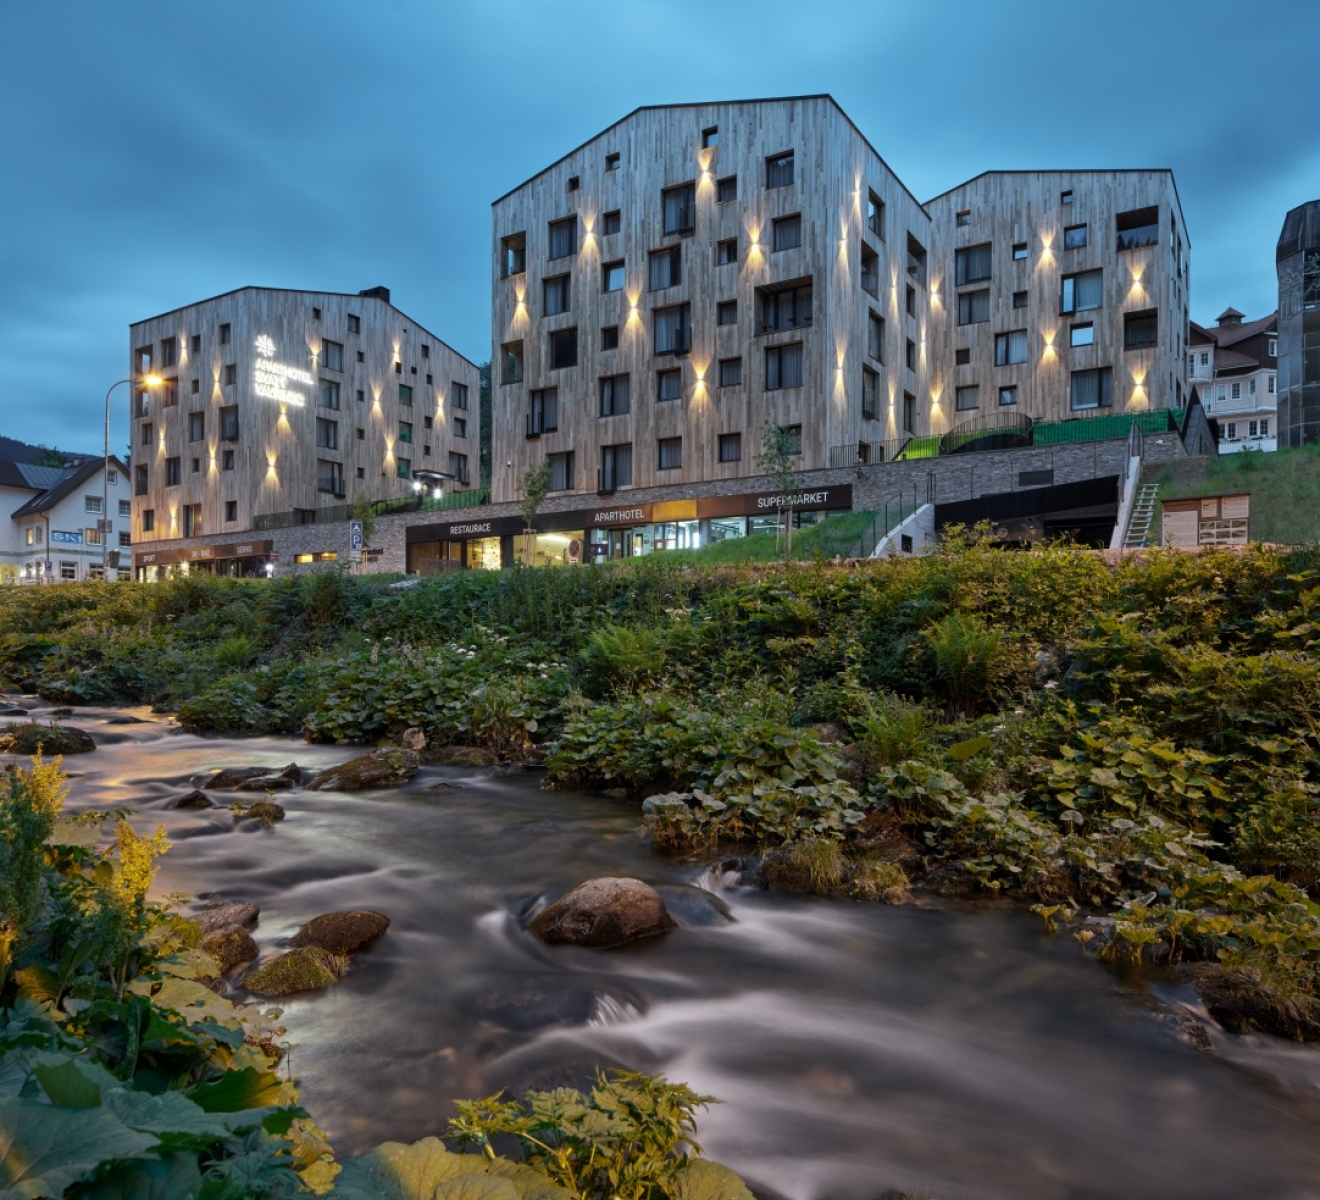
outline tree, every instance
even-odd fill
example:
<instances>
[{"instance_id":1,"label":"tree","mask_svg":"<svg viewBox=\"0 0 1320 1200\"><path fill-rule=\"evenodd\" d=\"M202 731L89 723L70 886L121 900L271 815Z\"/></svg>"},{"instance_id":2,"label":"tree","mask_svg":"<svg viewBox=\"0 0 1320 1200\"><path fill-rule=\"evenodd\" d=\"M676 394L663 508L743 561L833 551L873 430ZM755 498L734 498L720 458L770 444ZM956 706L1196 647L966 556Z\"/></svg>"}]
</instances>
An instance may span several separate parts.
<instances>
[{"instance_id":1,"label":"tree","mask_svg":"<svg viewBox=\"0 0 1320 1200\"><path fill-rule=\"evenodd\" d=\"M793 493L801 487L795 465L797 456L800 452L800 434L794 427L780 424L772 418L766 418L762 434L762 450L757 457L758 468L771 479L773 489L781 496L777 514L783 518L785 527L785 554L791 554L792 511ZM776 541L778 547L778 525Z\"/></svg>"},{"instance_id":2,"label":"tree","mask_svg":"<svg viewBox=\"0 0 1320 1200\"><path fill-rule=\"evenodd\" d=\"M365 568L365 551L375 530L376 510L374 504L364 493L357 492L352 499L352 519L360 522L362 526L363 554L363 564Z\"/></svg>"},{"instance_id":3,"label":"tree","mask_svg":"<svg viewBox=\"0 0 1320 1200\"><path fill-rule=\"evenodd\" d=\"M38 446L34 459L34 464L48 467L63 468L68 458L65 453L43 445Z\"/></svg>"},{"instance_id":4,"label":"tree","mask_svg":"<svg viewBox=\"0 0 1320 1200\"><path fill-rule=\"evenodd\" d=\"M551 469L548 461L542 459L540 463L524 472L518 483L518 491L521 498L520 509L525 521L526 557L527 565L532 565L533 537L534 532L533 523L541 505L551 489Z\"/></svg>"}]
</instances>

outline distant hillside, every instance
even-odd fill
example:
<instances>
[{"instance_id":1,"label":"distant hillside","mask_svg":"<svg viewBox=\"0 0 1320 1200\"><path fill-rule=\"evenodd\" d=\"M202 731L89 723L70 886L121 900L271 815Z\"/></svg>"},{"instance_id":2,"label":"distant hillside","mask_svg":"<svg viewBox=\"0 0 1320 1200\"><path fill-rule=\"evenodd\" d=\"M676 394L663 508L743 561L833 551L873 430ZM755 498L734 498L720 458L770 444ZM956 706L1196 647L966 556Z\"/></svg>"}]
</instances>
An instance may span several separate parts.
<instances>
[{"instance_id":1,"label":"distant hillside","mask_svg":"<svg viewBox=\"0 0 1320 1200\"><path fill-rule=\"evenodd\" d=\"M71 452L64 452L26 443L22 441L0 435L0 460L30 463L34 464L61 465L66 457L88 457L85 455L75 455Z\"/></svg>"}]
</instances>

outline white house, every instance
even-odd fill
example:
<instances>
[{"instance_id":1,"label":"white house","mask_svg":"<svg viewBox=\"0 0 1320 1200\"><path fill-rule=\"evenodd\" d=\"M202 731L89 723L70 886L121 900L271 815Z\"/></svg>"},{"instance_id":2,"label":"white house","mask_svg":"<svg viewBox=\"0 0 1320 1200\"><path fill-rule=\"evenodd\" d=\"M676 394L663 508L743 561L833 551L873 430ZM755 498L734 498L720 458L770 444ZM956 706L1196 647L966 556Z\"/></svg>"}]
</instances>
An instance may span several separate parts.
<instances>
[{"instance_id":1,"label":"white house","mask_svg":"<svg viewBox=\"0 0 1320 1200\"><path fill-rule=\"evenodd\" d=\"M101 458L74 459L61 468L0 460L0 501L9 520L0 522L0 583L43 583L101 578L103 560L111 564L110 578L130 579L131 499L128 469L117 459L111 456L107 483Z\"/></svg>"},{"instance_id":2,"label":"white house","mask_svg":"<svg viewBox=\"0 0 1320 1200\"><path fill-rule=\"evenodd\" d=\"M1276 451L1278 443L1277 399L1278 325L1277 312L1247 323L1239 311L1231 307L1219 316L1214 327L1205 327L1189 322L1188 351L1189 378L1217 429L1220 454L1250 449Z\"/></svg>"}]
</instances>

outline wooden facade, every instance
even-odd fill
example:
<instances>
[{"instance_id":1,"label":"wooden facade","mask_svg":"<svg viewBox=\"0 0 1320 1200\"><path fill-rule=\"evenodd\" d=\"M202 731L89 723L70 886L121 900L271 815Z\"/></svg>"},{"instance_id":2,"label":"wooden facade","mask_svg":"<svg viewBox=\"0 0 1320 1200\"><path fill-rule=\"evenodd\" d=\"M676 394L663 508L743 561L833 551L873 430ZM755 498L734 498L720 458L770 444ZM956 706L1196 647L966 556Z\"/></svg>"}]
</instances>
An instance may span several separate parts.
<instances>
[{"instance_id":1,"label":"wooden facade","mask_svg":"<svg viewBox=\"0 0 1320 1200\"><path fill-rule=\"evenodd\" d=\"M263 520L315 522L317 510L349 504L356 495L385 500L410 493L417 470L451 471L451 452L466 456L469 485L475 487L479 472L479 369L391 305L383 288L356 295L248 287L131 325L131 375L155 372L165 379L164 387L132 394L133 543L138 546L192 536L232 542L234 536L263 526Z\"/></svg>"},{"instance_id":2,"label":"wooden facade","mask_svg":"<svg viewBox=\"0 0 1320 1200\"><path fill-rule=\"evenodd\" d=\"M916 434L929 430L929 308L922 257L932 250L931 219L831 98L821 97L639 109L493 204L493 499L514 500L522 472L543 459L572 453L572 466L556 457L561 492L610 490L601 474L602 447L630 446L632 488L762 475L757 463L765 420L801 427L801 470L830 466L831 450L897 438L906 419ZM687 304L690 339L677 353L660 352L656 313ZM601 398L604 379L627 379L628 407ZM679 279L667 287L674 260L650 266L661 253L677 256ZM691 220L684 222L684 196L669 189L691 186ZM547 389L556 389L552 429L546 422Z\"/></svg>"},{"instance_id":3,"label":"wooden facade","mask_svg":"<svg viewBox=\"0 0 1320 1200\"><path fill-rule=\"evenodd\" d=\"M1185 359L1190 283L1190 243L1171 171L1164 170L987 172L928 202L937 261L932 270L933 371L931 380L934 429L944 430L976 418L1016 412L1041 420L1180 407L1190 398ZM1098 375L1073 381L1073 374L1108 370L1108 405L1089 407ZM1077 308L1078 277L1098 271L1088 284L1087 307Z\"/></svg>"}]
</instances>

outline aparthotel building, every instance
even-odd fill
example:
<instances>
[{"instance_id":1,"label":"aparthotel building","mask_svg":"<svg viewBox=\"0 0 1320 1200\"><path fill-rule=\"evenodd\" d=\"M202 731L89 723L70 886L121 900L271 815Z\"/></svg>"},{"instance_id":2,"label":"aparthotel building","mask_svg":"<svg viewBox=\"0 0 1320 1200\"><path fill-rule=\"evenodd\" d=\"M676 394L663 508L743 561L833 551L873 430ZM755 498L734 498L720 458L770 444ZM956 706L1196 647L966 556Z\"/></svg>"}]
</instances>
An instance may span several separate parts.
<instances>
[{"instance_id":1,"label":"aparthotel building","mask_svg":"<svg viewBox=\"0 0 1320 1200\"><path fill-rule=\"evenodd\" d=\"M730 486L762 474L756 463L767 418L794 430L803 470L828 467L839 449L930 429L929 299L931 218L828 95L792 99L640 108L493 203L494 500L512 500L523 471L544 457L551 463L555 492L610 496L636 490L717 480Z\"/></svg>"},{"instance_id":2,"label":"aparthotel building","mask_svg":"<svg viewBox=\"0 0 1320 1200\"><path fill-rule=\"evenodd\" d=\"M247 287L135 323L131 328L132 376L161 378L159 387L140 386L132 395L132 498L135 568L142 579L189 567L241 574L263 571L280 555L271 534L287 527L327 527L322 547L314 530L301 540L295 563L338 560L355 496L381 501L472 484L478 470L478 368L391 304L387 288L350 294Z\"/></svg>"},{"instance_id":3,"label":"aparthotel building","mask_svg":"<svg viewBox=\"0 0 1320 1200\"><path fill-rule=\"evenodd\" d=\"M1196 388L1207 415L1213 419L1219 453L1233 453L1248 449L1275 451L1278 445L1277 403L1278 313L1247 322L1241 312L1230 306L1218 317L1213 328L1189 321L1187 355L1189 383Z\"/></svg>"},{"instance_id":4,"label":"aparthotel building","mask_svg":"<svg viewBox=\"0 0 1320 1200\"><path fill-rule=\"evenodd\" d=\"M927 202L937 259L932 278L933 361L931 407L942 430L973 419L1011 423L1015 417L1049 422L1085 415L1182 408L1186 392L1184 356L1190 279L1189 244L1172 172L1165 170L987 172Z\"/></svg>"}]
</instances>

